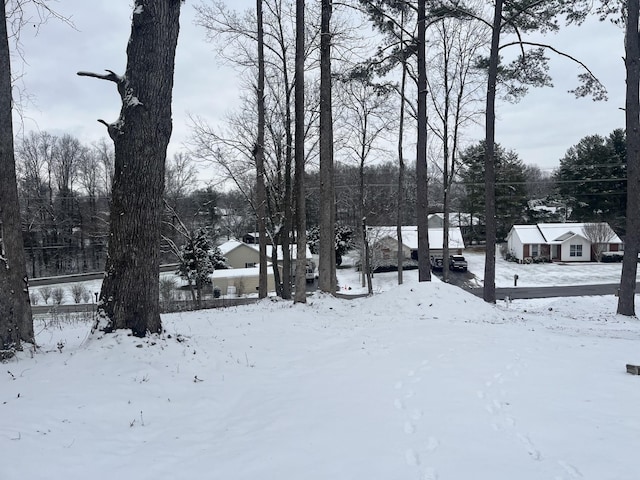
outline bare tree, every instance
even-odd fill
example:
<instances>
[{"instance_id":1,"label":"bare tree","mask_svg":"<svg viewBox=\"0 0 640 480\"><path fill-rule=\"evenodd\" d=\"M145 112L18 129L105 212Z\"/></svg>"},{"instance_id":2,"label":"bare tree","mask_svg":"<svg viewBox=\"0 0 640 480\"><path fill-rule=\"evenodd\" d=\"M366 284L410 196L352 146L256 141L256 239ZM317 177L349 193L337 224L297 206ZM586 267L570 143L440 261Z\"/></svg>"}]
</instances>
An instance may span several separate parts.
<instances>
[{"instance_id":1,"label":"bare tree","mask_svg":"<svg viewBox=\"0 0 640 480\"><path fill-rule=\"evenodd\" d=\"M305 127L305 99L304 72L305 50L305 0L296 0L296 42L295 65L295 194L296 216L296 258L295 303L306 303L306 228L305 185L304 181L305 169L304 135Z\"/></svg>"},{"instance_id":2,"label":"bare tree","mask_svg":"<svg viewBox=\"0 0 640 480\"><path fill-rule=\"evenodd\" d=\"M94 150L95 150L101 165L100 174L101 172L101 186L100 190L102 195L110 198L113 181L115 164L113 144L109 142L106 138L102 138L92 146Z\"/></svg>"},{"instance_id":3,"label":"bare tree","mask_svg":"<svg viewBox=\"0 0 640 480\"><path fill-rule=\"evenodd\" d=\"M416 206L418 237L418 269L420 282L431 281L431 271L429 259L428 200L427 143L427 85L426 62L426 30L427 26L426 13L426 0L418 0L417 23L417 65L418 75L417 84L418 92L417 105L416 180Z\"/></svg>"},{"instance_id":4,"label":"bare tree","mask_svg":"<svg viewBox=\"0 0 640 480\"><path fill-rule=\"evenodd\" d=\"M13 356L14 352L21 349L21 342L34 342L34 335L21 228L20 209L18 197L13 138L11 69L6 6L6 1L2 4L3 15L0 26L0 361Z\"/></svg>"},{"instance_id":5,"label":"bare tree","mask_svg":"<svg viewBox=\"0 0 640 480\"><path fill-rule=\"evenodd\" d=\"M366 183L365 174L365 167L371 159L371 153L382 151L379 144L395 125L394 115L395 111L394 99L391 95L391 90L388 86L374 83L369 72L357 71L352 72L349 76L343 77L338 90L342 106L341 121L344 134L347 139L344 146L349 156L358 166L358 192L359 196L358 215L361 222L370 214L365 208ZM361 257L365 259L365 230L361 230L360 240L362 250ZM362 269L362 286L366 285L365 269Z\"/></svg>"},{"instance_id":6,"label":"bare tree","mask_svg":"<svg viewBox=\"0 0 640 480\"><path fill-rule=\"evenodd\" d=\"M475 65L479 51L486 43L484 33L479 25L473 22L452 18L446 18L434 23L430 62L429 91L430 108L433 113L430 117L429 126L433 135L431 145L440 145L434 166L439 169L442 182L443 238L443 256L446 262L449 255L449 231L452 188L459 168L458 153L463 130L481 114L479 104L481 97L481 81L483 77ZM448 282L449 272L445 267L443 271L443 279Z\"/></svg>"},{"instance_id":7,"label":"bare tree","mask_svg":"<svg viewBox=\"0 0 640 480\"><path fill-rule=\"evenodd\" d=\"M265 82L265 123L264 162L267 197L267 228L273 244L282 245L282 282L277 267L277 258L272 260L277 287L282 298L291 298L291 238L294 214L294 118L295 64L291 46L294 42L294 2L287 0L263 0L264 20ZM228 132L219 132L200 121L194 126L194 144L200 158L212 160L221 165L227 177L240 186L255 212L256 206L254 195L255 175L256 118L255 77L258 62L255 48L257 36L254 12L248 11L241 16L220 1L209 5L197 6L198 23L207 29L207 35L218 47L219 55L248 74L247 83L252 96L243 98L244 107L241 113L228 117ZM308 22L305 30L307 37L304 49L305 59L316 43L317 29L312 22ZM313 113L307 116L303 133L307 137L315 120L316 106L307 104L305 111ZM307 103L316 100L312 95L306 95Z\"/></svg>"},{"instance_id":8,"label":"bare tree","mask_svg":"<svg viewBox=\"0 0 640 480\"><path fill-rule=\"evenodd\" d=\"M583 231L586 237L591 243L592 252L598 262L601 262L602 254L605 250L609 241L615 236L615 233L607 223L602 222L600 223L586 223L583 227Z\"/></svg>"},{"instance_id":9,"label":"bare tree","mask_svg":"<svg viewBox=\"0 0 640 480\"><path fill-rule=\"evenodd\" d=\"M117 122L108 123L103 120L115 145L115 167L111 206L109 251L105 276L100 294L100 328L108 333L117 329L131 329L134 335L139 336L162 331L159 309L159 263L160 235L166 152L172 129L171 104L175 56L179 27L180 0L134 0L131 34L127 49L127 67L123 77L109 70L104 74L79 72L79 75L95 77L115 83L123 103Z\"/></svg>"},{"instance_id":10,"label":"bare tree","mask_svg":"<svg viewBox=\"0 0 640 480\"><path fill-rule=\"evenodd\" d=\"M332 13L332 0L322 0L321 5L320 73L320 196L320 227L319 250L319 287L321 291L334 294L337 288L336 269L335 234L334 230L336 221L335 204L335 180L334 169L332 93L331 47L332 39L330 26Z\"/></svg>"},{"instance_id":11,"label":"bare tree","mask_svg":"<svg viewBox=\"0 0 640 480\"><path fill-rule=\"evenodd\" d=\"M266 298L268 286L267 269L266 206L267 200L265 181L265 154L264 150L265 144L265 68L264 45L263 4L263 0L256 0L257 28L258 66L258 74L256 94L258 119L257 124L257 139L254 150L256 169L256 212L259 240L259 279L258 294L259 298Z\"/></svg>"},{"instance_id":12,"label":"bare tree","mask_svg":"<svg viewBox=\"0 0 640 480\"><path fill-rule=\"evenodd\" d=\"M635 316L635 309L636 278L638 255L640 251L640 217L638 213L640 209L640 126L638 121L640 114L640 38L638 27L640 6L638 0L627 0L625 51L626 81L626 105L625 112L627 147L627 204L625 248L620 285L620 292L618 300L617 313L628 316ZM613 4L618 2L609 2Z\"/></svg>"},{"instance_id":13,"label":"bare tree","mask_svg":"<svg viewBox=\"0 0 640 480\"><path fill-rule=\"evenodd\" d=\"M197 170L193 160L187 153L181 152L175 153L172 159L167 161L165 172L165 198L172 208L181 213L178 207L179 200L187 196L188 193L193 190L197 181Z\"/></svg>"}]
</instances>

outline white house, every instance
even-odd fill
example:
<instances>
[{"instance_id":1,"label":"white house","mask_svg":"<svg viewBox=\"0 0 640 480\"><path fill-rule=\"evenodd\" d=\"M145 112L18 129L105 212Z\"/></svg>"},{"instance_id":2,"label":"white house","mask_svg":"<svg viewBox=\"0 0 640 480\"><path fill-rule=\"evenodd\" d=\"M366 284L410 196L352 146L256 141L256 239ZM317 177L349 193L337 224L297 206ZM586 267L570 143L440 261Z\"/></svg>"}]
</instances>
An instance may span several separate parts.
<instances>
[{"instance_id":1,"label":"white house","mask_svg":"<svg viewBox=\"0 0 640 480\"><path fill-rule=\"evenodd\" d=\"M589 235L585 231L585 225L593 225L584 223L542 223L535 225L513 225L507 237L507 246L509 254L521 262L530 262L537 258L543 258L550 261L577 262L586 262L595 260L594 251ZM603 252L615 252L623 250L623 243L607 223L600 223L607 233L608 240L602 242L601 247Z\"/></svg>"}]
</instances>

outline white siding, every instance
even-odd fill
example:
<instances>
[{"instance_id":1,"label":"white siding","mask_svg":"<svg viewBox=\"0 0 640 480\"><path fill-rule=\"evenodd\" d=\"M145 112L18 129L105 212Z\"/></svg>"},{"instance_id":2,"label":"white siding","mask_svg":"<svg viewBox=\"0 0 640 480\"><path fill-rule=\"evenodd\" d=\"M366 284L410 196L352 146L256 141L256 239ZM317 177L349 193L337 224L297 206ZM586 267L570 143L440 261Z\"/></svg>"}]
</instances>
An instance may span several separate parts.
<instances>
[{"instance_id":1,"label":"white siding","mask_svg":"<svg viewBox=\"0 0 640 480\"><path fill-rule=\"evenodd\" d=\"M561 252L561 260L567 262L587 262L591 261L591 251L590 242L580 236L577 235L562 243ZM582 256L571 256L571 245L582 245Z\"/></svg>"},{"instance_id":2,"label":"white siding","mask_svg":"<svg viewBox=\"0 0 640 480\"><path fill-rule=\"evenodd\" d=\"M515 231L512 231L508 238L507 247L508 245L508 251L518 259L521 261L523 260L523 244Z\"/></svg>"}]
</instances>

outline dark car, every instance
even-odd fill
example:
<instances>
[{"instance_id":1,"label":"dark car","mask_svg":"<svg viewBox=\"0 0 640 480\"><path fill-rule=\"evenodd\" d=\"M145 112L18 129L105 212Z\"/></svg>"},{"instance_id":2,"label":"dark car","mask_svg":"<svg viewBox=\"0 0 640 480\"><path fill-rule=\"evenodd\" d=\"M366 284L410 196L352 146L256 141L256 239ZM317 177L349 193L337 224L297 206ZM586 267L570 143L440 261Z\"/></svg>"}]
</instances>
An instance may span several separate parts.
<instances>
[{"instance_id":1,"label":"dark car","mask_svg":"<svg viewBox=\"0 0 640 480\"><path fill-rule=\"evenodd\" d=\"M454 270L467 271L468 265L466 259L461 255L451 255L449 258L449 269Z\"/></svg>"},{"instance_id":2,"label":"dark car","mask_svg":"<svg viewBox=\"0 0 640 480\"><path fill-rule=\"evenodd\" d=\"M437 257L431 256L430 258L430 262L432 270L436 271L437 270L443 270L443 266L444 262L442 257Z\"/></svg>"}]
</instances>

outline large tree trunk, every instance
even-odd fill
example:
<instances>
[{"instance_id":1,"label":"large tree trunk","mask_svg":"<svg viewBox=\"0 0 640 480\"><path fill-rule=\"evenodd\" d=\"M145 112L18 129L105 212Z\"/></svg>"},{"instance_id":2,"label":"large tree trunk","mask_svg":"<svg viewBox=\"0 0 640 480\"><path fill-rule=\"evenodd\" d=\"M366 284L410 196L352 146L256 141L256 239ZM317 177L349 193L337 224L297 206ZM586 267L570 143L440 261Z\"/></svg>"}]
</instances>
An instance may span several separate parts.
<instances>
[{"instance_id":1,"label":"large tree trunk","mask_svg":"<svg viewBox=\"0 0 640 480\"><path fill-rule=\"evenodd\" d=\"M319 289L324 292L334 294L337 287L336 273L335 228L335 187L333 149L332 83L331 76L331 44L330 21L332 10L332 0L322 0L320 54L320 138L319 142L320 154L320 216L319 257Z\"/></svg>"},{"instance_id":2,"label":"large tree trunk","mask_svg":"<svg viewBox=\"0 0 640 480\"><path fill-rule=\"evenodd\" d=\"M496 232L497 228L496 221L495 186L495 109L496 87L499 58L499 45L501 26L502 0L496 0L495 7L489 64L487 94L486 109L485 165L485 209L486 243L484 281L483 297L486 302L495 303L496 299L495 288L495 260Z\"/></svg>"},{"instance_id":3,"label":"large tree trunk","mask_svg":"<svg viewBox=\"0 0 640 480\"><path fill-rule=\"evenodd\" d=\"M105 322L99 326L108 332L118 329L131 329L134 335L141 336L162 331L159 309L159 252L166 151L172 130L171 107L175 54L179 29L180 0L135 0L131 32L127 50L128 61L125 76L87 74L116 82L122 99L122 107L118 121L107 126L115 145L115 167L110 214L110 233L106 271L100 295L100 313Z\"/></svg>"},{"instance_id":4,"label":"large tree trunk","mask_svg":"<svg viewBox=\"0 0 640 480\"><path fill-rule=\"evenodd\" d=\"M625 246L618 302L617 313L629 316L635 316L635 298L637 263L638 254L640 249L640 217L638 213L640 209L640 126L639 122L640 112L640 41L638 29L639 13L639 0L631 0L627 2L626 51L626 113L627 165L627 209Z\"/></svg>"},{"instance_id":5,"label":"large tree trunk","mask_svg":"<svg viewBox=\"0 0 640 480\"><path fill-rule=\"evenodd\" d=\"M14 351L21 349L21 341L34 342L33 326L28 289L25 257L24 252L16 178L12 118L12 92L9 48L6 18L5 1L2 5L3 16L0 27L0 360L11 357Z\"/></svg>"},{"instance_id":6,"label":"large tree trunk","mask_svg":"<svg viewBox=\"0 0 640 480\"><path fill-rule=\"evenodd\" d=\"M418 43L417 47L418 77L417 134L416 175L417 180L416 193L416 206L418 238L418 258L419 282L431 281L428 222L427 167L427 89L426 66L426 23L425 6L426 0L418 0Z\"/></svg>"},{"instance_id":7,"label":"large tree trunk","mask_svg":"<svg viewBox=\"0 0 640 480\"><path fill-rule=\"evenodd\" d=\"M306 208L305 199L304 166L305 155L304 150L304 131L305 127L304 116L304 67L305 29L304 0L296 0L296 42L295 65L295 168L296 224L296 242L297 247L295 289L295 303L306 303Z\"/></svg>"},{"instance_id":8,"label":"large tree trunk","mask_svg":"<svg viewBox=\"0 0 640 480\"><path fill-rule=\"evenodd\" d=\"M264 39L262 7L262 0L256 0L256 5L258 28L258 83L257 94L258 116L258 128L257 143L255 147L257 205L256 210L259 238L259 279L258 294L259 298L265 298L267 294L267 262L266 243L267 245L265 218L266 220L266 191L264 173L265 116L265 100L264 96L265 82Z\"/></svg>"}]
</instances>

